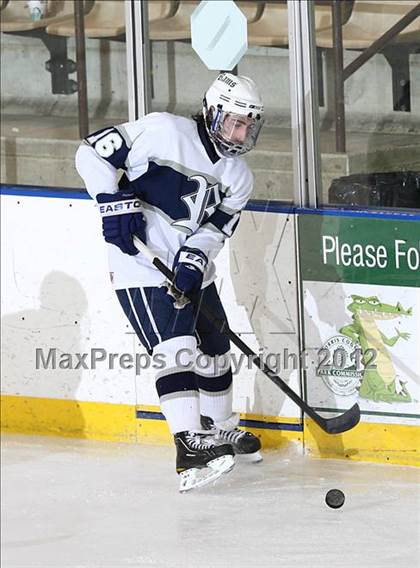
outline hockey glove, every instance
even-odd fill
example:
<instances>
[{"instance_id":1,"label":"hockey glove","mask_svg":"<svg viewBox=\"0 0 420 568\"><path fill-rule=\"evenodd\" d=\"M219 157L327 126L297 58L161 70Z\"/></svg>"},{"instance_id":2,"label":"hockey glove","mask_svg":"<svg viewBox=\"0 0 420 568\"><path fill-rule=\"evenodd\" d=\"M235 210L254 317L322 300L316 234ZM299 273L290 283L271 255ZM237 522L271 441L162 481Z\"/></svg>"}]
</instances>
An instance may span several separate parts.
<instances>
[{"instance_id":1,"label":"hockey glove","mask_svg":"<svg viewBox=\"0 0 420 568\"><path fill-rule=\"evenodd\" d=\"M133 243L133 235L137 236L146 244L146 221L140 210L141 202L136 197L134 193L126 191L119 191L115 194L99 193L96 197L102 218L103 234L106 242L116 245L124 253L131 255L137 255L138 251Z\"/></svg>"},{"instance_id":2,"label":"hockey glove","mask_svg":"<svg viewBox=\"0 0 420 568\"><path fill-rule=\"evenodd\" d=\"M200 291L203 280L204 271L207 265L208 261L207 257L201 250L184 246L180 248L174 259L173 270L175 275L173 284L178 291L184 294L196 293Z\"/></svg>"}]
</instances>

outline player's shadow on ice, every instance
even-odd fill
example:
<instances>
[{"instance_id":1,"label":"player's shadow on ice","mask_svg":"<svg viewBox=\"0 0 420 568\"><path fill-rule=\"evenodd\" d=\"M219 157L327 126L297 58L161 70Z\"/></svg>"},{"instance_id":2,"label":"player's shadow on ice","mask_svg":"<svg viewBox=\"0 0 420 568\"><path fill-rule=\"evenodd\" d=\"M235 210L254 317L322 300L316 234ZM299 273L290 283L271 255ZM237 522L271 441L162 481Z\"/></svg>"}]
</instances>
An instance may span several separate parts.
<instances>
[{"instance_id":1,"label":"player's shadow on ice","mask_svg":"<svg viewBox=\"0 0 420 568\"><path fill-rule=\"evenodd\" d=\"M87 300L85 292L77 280L63 272L53 271L46 276L40 285L39 298L32 297L16 283L15 297L20 303L33 305L38 301L39 309L24 310L6 315L2 319L2 388L4 396L11 395L22 399L11 399L1 419L7 430L38 434L52 433L84 437L85 423L82 412L75 398L81 379L82 370L74 368L75 353L79 353L82 348L81 335L81 324L87 309ZM61 357L67 353L73 356L73 368L60 368ZM55 356L48 358L52 349Z\"/></svg>"}]
</instances>

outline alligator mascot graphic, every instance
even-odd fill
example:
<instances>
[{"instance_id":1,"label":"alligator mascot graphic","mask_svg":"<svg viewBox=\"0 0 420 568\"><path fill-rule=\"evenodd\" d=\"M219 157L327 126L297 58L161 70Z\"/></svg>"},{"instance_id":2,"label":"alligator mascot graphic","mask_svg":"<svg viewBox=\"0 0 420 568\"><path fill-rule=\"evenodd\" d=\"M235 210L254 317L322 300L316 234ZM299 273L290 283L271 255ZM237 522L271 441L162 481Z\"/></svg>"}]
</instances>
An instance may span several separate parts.
<instances>
[{"instance_id":1,"label":"alligator mascot graphic","mask_svg":"<svg viewBox=\"0 0 420 568\"><path fill-rule=\"evenodd\" d=\"M347 308L352 314L353 323L340 328L340 333L347 336L360 345L363 355L368 350L376 354L375 365L364 369L362 381L359 390L359 396L373 401L396 402L411 402L412 399L404 383L400 382L401 390L397 393L397 381L395 369L389 352L386 346L392 347L401 339L408 340L410 334L399 330L395 328L397 334L389 339L378 329L377 322L381 320L395 319L404 316L412 316L412 308L404 309L399 302L395 306L383 303L375 296L367 297L352 295L352 302ZM362 362L366 363L363 357Z\"/></svg>"}]
</instances>

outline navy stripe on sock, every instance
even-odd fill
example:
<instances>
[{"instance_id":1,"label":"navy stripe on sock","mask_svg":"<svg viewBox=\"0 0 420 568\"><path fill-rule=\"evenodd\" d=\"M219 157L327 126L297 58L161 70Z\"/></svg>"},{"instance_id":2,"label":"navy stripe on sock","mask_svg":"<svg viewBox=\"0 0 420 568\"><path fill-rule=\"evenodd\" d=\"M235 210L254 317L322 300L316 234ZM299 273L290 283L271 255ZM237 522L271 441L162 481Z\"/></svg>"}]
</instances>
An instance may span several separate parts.
<instances>
[{"instance_id":1,"label":"navy stripe on sock","mask_svg":"<svg viewBox=\"0 0 420 568\"><path fill-rule=\"evenodd\" d=\"M195 373L191 371L184 371L182 372L176 373L159 378L156 382L156 389L159 397L172 393L185 391L198 390Z\"/></svg>"},{"instance_id":2,"label":"navy stripe on sock","mask_svg":"<svg viewBox=\"0 0 420 568\"><path fill-rule=\"evenodd\" d=\"M227 389L231 386L232 382L232 372L230 368L228 371L219 377L204 377L197 374L197 381L199 389L210 392L219 392L223 391Z\"/></svg>"}]
</instances>

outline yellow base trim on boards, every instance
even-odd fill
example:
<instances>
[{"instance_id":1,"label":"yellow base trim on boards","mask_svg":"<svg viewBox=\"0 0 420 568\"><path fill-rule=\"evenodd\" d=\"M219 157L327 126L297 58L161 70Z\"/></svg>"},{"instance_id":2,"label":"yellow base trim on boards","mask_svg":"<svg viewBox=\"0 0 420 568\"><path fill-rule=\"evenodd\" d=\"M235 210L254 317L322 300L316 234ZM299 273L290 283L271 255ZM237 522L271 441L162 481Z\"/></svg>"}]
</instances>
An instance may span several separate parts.
<instances>
[{"instance_id":1,"label":"yellow base trim on boards","mask_svg":"<svg viewBox=\"0 0 420 568\"><path fill-rule=\"evenodd\" d=\"M130 405L3 395L1 399L1 431L34 435L55 435L89 439L135 443L158 444L172 444L172 437L164 420L145 418L136 418L136 406ZM347 459L358 461L367 461L405 465L420 465L419 451L420 445L420 427L396 424L362 423L349 432L339 435L329 436L310 420L305 420L304 432L263 428L246 428L261 439L263 447L280 449L293 442L304 448L306 453L315 457ZM245 419L279 423L300 423L297 418L272 417L247 414L240 417ZM141 406L141 410L155 412L160 410L156 407L147 407Z\"/></svg>"},{"instance_id":2,"label":"yellow base trim on boards","mask_svg":"<svg viewBox=\"0 0 420 568\"><path fill-rule=\"evenodd\" d=\"M137 421L135 417L134 407L130 405L43 398L2 395L1 400L1 427L3 432L10 432L35 435L55 435L90 439L131 442L137 441Z\"/></svg>"},{"instance_id":3,"label":"yellow base trim on boards","mask_svg":"<svg viewBox=\"0 0 420 568\"><path fill-rule=\"evenodd\" d=\"M159 406L142 406L137 408L131 405L92 402L3 395L1 399L1 431L34 435L55 435L90 439L161 445L172 443L172 438L165 420L145 418L136 418L136 409L151 412L160 412ZM303 443L303 432L257 428L247 428L259 437L264 448L280 448L292 441ZM262 420L274 422L299 423L297 419L290 418L266 417L254 415L241 416L250 420Z\"/></svg>"},{"instance_id":4,"label":"yellow base trim on boards","mask_svg":"<svg viewBox=\"0 0 420 568\"><path fill-rule=\"evenodd\" d=\"M391 424L362 422L348 432L337 435L329 435L324 432L311 419L305 419L304 436L305 453L317 457L343 459L348 459L354 461L367 461L381 463L388 463L404 465L420 466L420 427L413 425Z\"/></svg>"}]
</instances>

